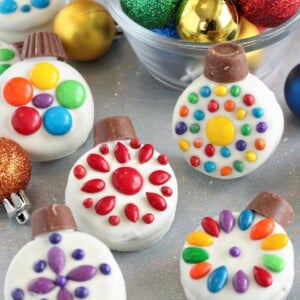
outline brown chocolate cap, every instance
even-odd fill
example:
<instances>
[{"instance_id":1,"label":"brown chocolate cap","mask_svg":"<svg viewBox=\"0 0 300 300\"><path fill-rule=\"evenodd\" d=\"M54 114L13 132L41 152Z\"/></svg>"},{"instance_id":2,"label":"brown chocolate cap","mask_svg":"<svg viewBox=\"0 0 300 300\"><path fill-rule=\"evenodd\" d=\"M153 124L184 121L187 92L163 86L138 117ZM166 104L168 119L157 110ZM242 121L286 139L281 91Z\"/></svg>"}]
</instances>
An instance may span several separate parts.
<instances>
[{"instance_id":1,"label":"brown chocolate cap","mask_svg":"<svg viewBox=\"0 0 300 300\"><path fill-rule=\"evenodd\" d=\"M94 142L94 146L98 145L98 144L110 141L136 138L135 130L133 125L131 121L128 117L124 116L113 116L103 119L99 120L95 123L93 131L94 136L93 140Z\"/></svg>"},{"instance_id":2,"label":"brown chocolate cap","mask_svg":"<svg viewBox=\"0 0 300 300\"><path fill-rule=\"evenodd\" d=\"M69 207L64 205L50 205L48 206L42 207L36 210L32 213L31 218L32 237L33 239L38 235L50 232L67 229L78 230L75 220L71 211Z\"/></svg>"},{"instance_id":3,"label":"brown chocolate cap","mask_svg":"<svg viewBox=\"0 0 300 300\"><path fill-rule=\"evenodd\" d=\"M217 43L210 47L207 51L205 59L204 74L207 78L215 82L224 83L230 83L242 80L247 76L248 72L248 67L244 49L243 47L237 44L233 43Z\"/></svg>"},{"instance_id":4,"label":"brown chocolate cap","mask_svg":"<svg viewBox=\"0 0 300 300\"><path fill-rule=\"evenodd\" d=\"M257 195L248 206L247 208L252 210L268 218L272 218L284 228L286 229L290 223L294 215L293 209L289 203L278 195L272 192L267 191L263 191Z\"/></svg>"},{"instance_id":5,"label":"brown chocolate cap","mask_svg":"<svg viewBox=\"0 0 300 300\"><path fill-rule=\"evenodd\" d=\"M56 57L60 60L66 60L66 55L61 41L57 34L53 32L35 32L29 35L28 35L24 42L22 49L21 56L22 59L37 57L41 57L48 56Z\"/></svg>"}]
</instances>

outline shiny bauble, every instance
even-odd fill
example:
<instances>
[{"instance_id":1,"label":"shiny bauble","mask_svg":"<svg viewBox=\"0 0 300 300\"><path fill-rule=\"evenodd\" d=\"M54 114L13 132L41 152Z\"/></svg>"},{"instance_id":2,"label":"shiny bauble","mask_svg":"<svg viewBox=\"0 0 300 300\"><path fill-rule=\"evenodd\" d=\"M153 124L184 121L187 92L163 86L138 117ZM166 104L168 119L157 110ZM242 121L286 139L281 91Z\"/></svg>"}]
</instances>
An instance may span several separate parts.
<instances>
[{"instance_id":1,"label":"shiny bauble","mask_svg":"<svg viewBox=\"0 0 300 300\"><path fill-rule=\"evenodd\" d=\"M239 21L239 16L236 8L231 1L219 0L187 0L181 2L177 14L177 29L181 39L196 42L219 42L235 40L238 36L240 26Z\"/></svg>"},{"instance_id":2,"label":"shiny bauble","mask_svg":"<svg viewBox=\"0 0 300 300\"><path fill-rule=\"evenodd\" d=\"M93 1L81 1L73 1L61 9L54 19L53 31L59 36L61 40L68 58L68 59L78 61L90 61L98 58L108 51L114 38L116 29L115 24L108 10L102 5Z\"/></svg>"},{"instance_id":3,"label":"shiny bauble","mask_svg":"<svg viewBox=\"0 0 300 300\"><path fill-rule=\"evenodd\" d=\"M298 64L290 71L285 81L284 88L284 94L285 100L289 108L293 114L300 118L300 64Z\"/></svg>"},{"instance_id":4,"label":"shiny bauble","mask_svg":"<svg viewBox=\"0 0 300 300\"><path fill-rule=\"evenodd\" d=\"M249 38L259 35L261 33L258 27L253 24L243 17L241 17L240 27L240 31L238 36L238 40L242 39ZM261 49L252 51L246 53L246 57L250 73L255 73L260 66L263 60L264 54L264 49Z\"/></svg>"},{"instance_id":5,"label":"shiny bauble","mask_svg":"<svg viewBox=\"0 0 300 300\"><path fill-rule=\"evenodd\" d=\"M175 20L176 12L180 0L120 0L121 7L126 15L140 25L146 28L151 29L161 28L167 26L171 22Z\"/></svg>"},{"instance_id":6,"label":"shiny bauble","mask_svg":"<svg viewBox=\"0 0 300 300\"><path fill-rule=\"evenodd\" d=\"M300 6L300 0L245 0L233 0L242 15L246 17L250 22L258 26L265 27L275 27L281 24L286 21L295 14Z\"/></svg>"}]
</instances>

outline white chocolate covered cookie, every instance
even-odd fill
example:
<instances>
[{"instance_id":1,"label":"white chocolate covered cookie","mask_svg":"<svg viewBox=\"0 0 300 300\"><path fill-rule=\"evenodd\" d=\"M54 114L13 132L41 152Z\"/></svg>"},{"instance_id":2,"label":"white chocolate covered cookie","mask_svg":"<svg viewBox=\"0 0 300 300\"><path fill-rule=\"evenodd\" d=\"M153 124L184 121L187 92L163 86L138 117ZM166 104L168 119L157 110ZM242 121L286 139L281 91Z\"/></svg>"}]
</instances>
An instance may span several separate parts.
<instances>
[{"instance_id":1,"label":"white chocolate covered cookie","mask_svg":"<svg viewBox=\"0 0 300 300\"><path fill-rule=\"evenodd\" d=\"M52 219L59 217L62 218L60 228L55 223L51 229L51 224L46 225L49 232L40 233L31 241L26 244L16 255L11 262L7 271L4 287L4 300L36 300L45 299L50 300L85 299L96 300L94 299L113 300L117 299L126 300L126 291L123 276L118 265L109 249L102 242L86 233L75 231L72 225L69 229L67 223L64 218L68 220L69 217L64 206L53 206L39 209L44 211L43 216L46 220L50 214ZM35 211L32 216L34 222L35 220ZM46 230L43 226L40 231Z\"/></svg>"},{"instance_id":2,"label":"white chocolate covered cookie","mask_svg":"<svg viewBox=\"0 0 300 300\"><path fill-rule=\"evenodd\" d=\"M212 177L226 179L236 178L249 174L259 167L273 154L279 143L283 132L284 124L283 114L273 92L261 81L247 71L235 78L226 79L226 68L220 76L216 70L219 66L208 70L191 84L181 95L176 104L173 115L172 127L173 135L184 157L192 167L201 172ZM214 65L219 63L220 68L228 63L212 58ZM234 61L230 61L228 69L235 69ZM215 56L219 48L227 46L219 44L217 50L211 50ZM221 55L222 60L227 55L232 55L229 51L229 54Z\"/></svg>"},{"instance_id":3,"label":"white chocolate covered cookie","mask_svg":"<svg viewBox=\"0 0 300 300\"><path fill-rule=\"evenodd\" d=\"M77 223L80 229L93 235L107 244L109 248L121 251L132 251L145 248L160 240L172 225L175 215L177 200L177 182L173 171L168 161L168 156L156 152L152 144L143 144L132 134L133 138L121 138L130 120L125 117L112 117L97 122L96 126L103 136L109 140L96 143L95 147L83 155L74 165L69 175L65 196L66 204L72 208ZM116 137L111 139L102 129L106 126Z\"/></svg>"},{"instance_id":4,"label":"white chocolate covered cookie","mask_svg":"<svg viewBox=\"0 0 300 300\"><path fill-rule=\"evenodd\" d=\"M5 0L0 2L0 39L7 42L16 42L23 41L29 33L40 31L51 31L54 18L61 8L69 2L68 0L33 0L29 1L25 0Z\"/></svg>"},{"instance_id":5,"label":"white chocolate covered cookie","mask_svg":"<svg viewBox=\"0 0 300 300\"><path fill-rule=\"evenodd\" d=\"M201 222L201 226L197 228L187 236L180 258L180 273L181 281L187 300L239 299L252 300L285 300L292 287L294 276L294 253L292 244L284 228L272 218L262 216L250 209L246 209L240 213L233 213L229 210L224 210L216 217L204 217Z\"/></svg>"},{"instance_id":6,"label":"white chocolate covered cookie","mask_svg":"<svg viewBox=\"0 0 300 300\"><path fill-rule=\"evenodd\" d=\"M0 127L0 135L11 138L20 144L27 152L32 161L48 161L69 155L82 145L86 140L92 128L94 120L94 105L91 91L87 83L80 73L71 66L53 56L44 56L38 53L15 64L6 71L0 78L0 108L1 112ZM53 33L42 33L43 40L37 40L43 42L41 49L45 47L45 39L55 37L57 42L61 42Z\"/></svg>"}]
</instances>

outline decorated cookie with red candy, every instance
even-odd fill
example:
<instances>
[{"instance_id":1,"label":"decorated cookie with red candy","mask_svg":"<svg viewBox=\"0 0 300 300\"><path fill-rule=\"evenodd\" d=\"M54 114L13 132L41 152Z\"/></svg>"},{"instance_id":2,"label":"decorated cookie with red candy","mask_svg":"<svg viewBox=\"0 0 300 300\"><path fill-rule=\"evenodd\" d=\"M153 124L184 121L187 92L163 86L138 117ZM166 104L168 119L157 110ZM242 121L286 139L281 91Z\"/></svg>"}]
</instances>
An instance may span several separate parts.
<instances>
[{"instance_id":1,"label":"decorated cookie with red candy","mask_svg":"<svg viewBox=\"0 0 300 300\"><path fill-rule=\"evenodd\" d=\"M4 284L4 300L35 300L39 299L60 300L82 299L91 300L99 299L108 300L126 300L126 289L122 273L110 250L102 242L86 233L77 231L77 227L71 211L66 205L51 205L40 208L33 212L31 220L32 232L32 240L22 247L12 260L7 271Z\"/></svg>"},{"instance_id":2,"label":"decorated cookie with red candy","mask_svg":"<svg viewBox=\"0 0 300 300\"><path fill-rule=\"evenodd\" d=\"M122 251L132 251L145 248L160 240L173 224L177 202L177 180L166 155L158 153L152 144L142 144L136 136L130 119L121 115L100 120L94 125L94 140L95 146L81 157L74 165L69 175L65 196L66 204L72 208L77 223L80 229L94 235L104 242L112 249Z\"/></svg>"},{"instance_id":3,"label":"decorated cookie with red candy","mask_svg":"<svg viewBox=\"0 0 300 300\"><path fill-rule=\"evenodd\" d=\"M188 300L201 299L209 300L220 299L271 300L275 299L280 300L286 299L293 285L294 273L294 250L290 239L285 230L293 215L293 209L287 202L274 193L264 191L253 200L246 209L239 213L233 212L227 209L220 212L219 216L214 217L206 216L201 221L201 226L197 228L187 236L180 258L180 275L183 288Z\"/></svg>"},{"instance_id":4,"label":"decorated cookie with red candy","mask_svg":"<svg viewBox=\"0 0 300 300\"><path fill-rule=\"evenodd\" d=\"M86 140L92 128L94 120L94 104L90 88L81 74L71 66L64 62L65 54L60 40L56 34L48 32L38 32L28 36L24 43L22 50L22 56L23 60L11 66L0 78L0 109L1 113L0 124L0 135L11 138L20 144L26 151L32 161L48 161L69 155L82 145Z\"/></svg>"},{"instance_id":5,"label":"decorated cookie with red candy","mask_svg":"<svg viewBox=\"0 0 300 300\"><path fill-rule=\"evenodd\" d=\"M204 74L190 84L180 96L174 108L172 125L173 135L182 154L189 164L195 169L214 178L228 179L241 177L252 172L262 165L273 153L277 147L282 136L284 124L283 114L274 94L261 80L249 73L243 48L237 44L229 43L220 43L209 48L206 56Z\"/></svg>"}]
</instances>

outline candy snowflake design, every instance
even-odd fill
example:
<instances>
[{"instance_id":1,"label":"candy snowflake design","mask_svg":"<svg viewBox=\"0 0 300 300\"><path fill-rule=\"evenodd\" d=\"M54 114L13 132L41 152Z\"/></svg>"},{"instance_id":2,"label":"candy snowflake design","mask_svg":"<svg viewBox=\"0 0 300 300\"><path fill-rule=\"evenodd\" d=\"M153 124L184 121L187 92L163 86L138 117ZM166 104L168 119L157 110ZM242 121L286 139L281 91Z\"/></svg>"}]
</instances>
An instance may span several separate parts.
<instances>
[{"instance_id":1,"label":"candy snowflake design","mask_svg":"<svg viewBox=\"0 0 300 300\"><path fill-rule=\"evenodd\" d=\"M66 257L64 252L59 246L52 246L47 253L47 260L42 259L37 261L33 266L34 270L37 274L42 274L45 269L49 267L53 272L53 277L50 278L42 276L34 278L30 281L27 288L28 292L39 295L46 295L56 289L57 291L57 300L70 300L74 298L84 299L88 297L89 293L89 289L81 285L75 289L74 294L66 288L68 281L74 281L80 283L91 280L97 273L97 268L90 265L79 265L66 274L63 273L66 263ZM79 261L84 259L85 253L83 249L77 248L71 253L71 257L75 260ZM11 294L13 300L25 300L24 291L19 288L15 288ZM56 245L60 243L63 237L57 232L50 234L49 239L50 243ZM103 263L99 267L100 272L105 275L109 275L111 271L110 265Z\"/></svg>"},{"instance_id":2,"label":"candy snowflake design","mask_svg":"<svg viewBox=\"0 0 300 300\"><path fill-rule=\"evenodd\" d=\"M268 140L268 136L272 127L266 117L266 108L261 99L253 93L244 91L242 85L236 84L214 84L202 84L197 91L191 88L189 92L186 92L179 101L174 113L173 126L173 132L179 148L183 152L191 166L202 171L208 175L225 178L242 176L247 171L247 166L251 166L258 162L265 155L269 152L272 147Z\"/></svg>"},{"instance_id":3,"label":"candy snowflake design","mask_svg":"<svg viewBox=\"0 0 300 300\"><path fill-rule=\"evenodd\" d=\"M200 280L207 276L207 288L210 292L215 293L219 292L227 285L229 276L229 267L222 265L214 266L209 262L210 254L205 248L211 247L214 243L214 239L223 238L232 244L239 241L232 240L229 234L237 225L239 231L245 231L245 235L249 235L249 242L254 241L260 242L260 248L266 252L262 258L262 265L253 265L253 274L247 274L242 270L238 270L232 277L232 287L236 293L243 293L247 292L250 282L249 278L252 276L258 285L265 288L270 287L273 283L272 272L278 273L284 270L285 266L285 260L277 254L271 254L270 251L274 251L285 248L287 246L289 239L286 233L274 233L275 225L275 221L271 218L264 218L254 223L255 218L255 214L252 210L246 209L236 219L232 212L228 210L221 211L218 223L213 217L206 217L202 219L201 224L204 231L195 231L189 234L186 240L188 246L183 249L182 256L183 261L188 264L192 264L189 274L193 280ZM243 255L240 248L233 244L228 250L229 255L233 258L237 258Z\"/></svg>"},{"instance_id":4,"label":"candy snowflake design","mask_svg":"<svg viewBox=\"0 0 300 300\"><path fill-rule=\"evenodd\" d=\"M29 78L23 77L13 77L4 82L2 86L2 96L7 105L12 106L14 110L11 116L11 124L15 131L23 135L31 135L35 133L42 127L51 135L58 136L65 135L72 129L73 119L72 115L69 110L73 110L82 106L86 99L86 91L84 85L76 80L64 80L60 82L60 71L54 64L47 62L40 62L33 65L29 71Z\"/></svg>"},{"instance_id":5,"label":"candy snowflake design","mask_svg":"<svg viewBox=\"0 0 300 300\"><path fill-rule=\"evenodd\" d=\"M51 0L31 0L29 4L18 5L18 2L13 0L2 0L4 1L0 1L0 14L10 14L19 11L23 13L27 13L31 11L32 7L36 9L43 9L47 8L50 4Z\"/></svg>"},{"instance_id":6,"label":"candy snowflake design","mask_svg":"<svg viewBox=\"0 0 300 300\"><path fill-rule=\"evenodd\" d=\"M142 166L153 161L155 151L153 145L149 144L142 145L139 139L131 139L128 145L124 142L119 141L112 147L106 143L100 145L98 149L88 154L83 164L76 164L73 169L73 173L76 179L80 180L85 180L81 186L81 191L90 195L82 199L82 203L83 207L94 210L99 216L108 217L108 222L114 226L118 225L121 221L121 217L113 213L115 207L118 200L118 196L109 194L104 196L99 199L99 192L105 193L107 182L115 191L124 203L124 214L129 221L135 223L140 219L140 210L137 202L132 198L136 195L140 194L143 188L146 183L161 187L159 193L147 191L145 194L145 201L149 203L152 208L160 212L167 210L168 204L166 198L172 196L174 190L167 184L173 175L163 169L164 166L168 165L168 156L161 154L154 160L161 168L153 171L147 176L139 171L139 167L130 166L137 162ZM155 218L154 214L150 212L142 216L143 223L148 224L154 222ZM95 177L86 180L89 168L91 168ZM131 157L129 149L135 152ZM101 179L105 175L107 179Z\"/></svg>"}]
</instances>

